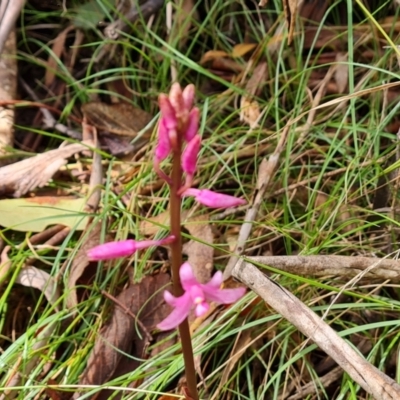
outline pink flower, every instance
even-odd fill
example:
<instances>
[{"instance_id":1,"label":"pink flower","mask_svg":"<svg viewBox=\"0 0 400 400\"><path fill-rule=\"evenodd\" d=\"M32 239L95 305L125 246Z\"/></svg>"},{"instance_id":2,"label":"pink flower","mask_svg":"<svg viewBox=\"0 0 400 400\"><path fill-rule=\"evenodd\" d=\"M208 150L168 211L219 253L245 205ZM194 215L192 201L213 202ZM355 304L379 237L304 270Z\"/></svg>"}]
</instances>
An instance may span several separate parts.
<instances>
[{"instance_id":1,"label":"pink flower","mask_svg":"<svg viewBox=\"0 0 400 400\"><path fill-rule=\"evenodd\" d=\"M90 261L95 261L111 259L122 257L130 256L138 250L147 248L153 246L159 246L171 243L175 238L175 236L171 235L161 240L142 240L144 241L127 240L112 242L105 243L92 248L87 252L88 257Z\"/></svg>"},{"instance_id":2,"label":"pink flower","mask_svg":"<svg viewBox=\"0 0 400 400\"><path fill-rule=\"evenodd\" d=\"M159 164L159 162L164 160L169 154L171 150L171 145L169 136L169 132L165 123L165 119L161 118L159 123L158 132L158 140L157 145L155 151L155 159Z\"/></svg>"},{"instance_id":3,"label":"pink flower","mask_svg":"<svg viewBox=\"0 0 400 400\"><path fill-rule=\"evenodd\" d=\"M246 204L246 200L242 199L232 196L218 193L205 189L200 189L190 188L185 190L181 194L181 196L194 196L199 203L211 208L225 208L234 207Z\"/></svg>"},{"instance_id":4,"label":"pink flower","mask_svg":"<svg viewBox=\"0 0 400 400\"><path fill-rule=\"evenodd\" d=\"M192 268L189 263L185 262L181 267L179 273L182 286L184 290L184 294L179 297L175 297L168 291L164 291L164 300L175 309L170 313L171 314L156 326L161 330L169 330L174 328L183 322L188 315L192 307L195 307L195 315L198 317L204 315L209 309L209 302L212 301L221 304L229 304L233 303L242 297L245 294L246 288L226 289L219 289L223 281L222 272L217 271L208 283L204 284L199 283L195 277Z\"/></svg>"},{"instance_id":5,"label":"pink flower","mask_svg":"<svg viewBox=\"0 0 400 400\"><path fill-rule=\"evenodd\" d=\"M186 141L188 144L197 136L200 114L199 108L193 108L193 104L195 93L195 89L194 85L189 85L185 87L183 91L178 83L174 83L171 88L169 95L164 94L160 94L158 100L161 113L161 117L158 130L158 141L155 149L154 162L154 166L157 173L160 177L170 183L170 180L160 167L160 163L171 154L171 152L176 151L179 141ZM184 164L191 168L193 156L189 155L188 163ZM187 181L191 182L193 177L194 171L187 176ZM197 145L197 141L192 143L192 150L194 145Z\"/></svg>"},{"instance_id":6,"label":"pink flower","mask_svg":"<svg viewBox=\"0 0 400 400\"><path fill-rule=\"evenodd\" d=\"M181 162L182 166L182 170L186 173L186 178L185 187L189 188L192 184L193 178L197 168L197 159L201 144L201 139L199 135L195 135L187 145L185 149L182 154Z\"/></svg>"}]
</instances>

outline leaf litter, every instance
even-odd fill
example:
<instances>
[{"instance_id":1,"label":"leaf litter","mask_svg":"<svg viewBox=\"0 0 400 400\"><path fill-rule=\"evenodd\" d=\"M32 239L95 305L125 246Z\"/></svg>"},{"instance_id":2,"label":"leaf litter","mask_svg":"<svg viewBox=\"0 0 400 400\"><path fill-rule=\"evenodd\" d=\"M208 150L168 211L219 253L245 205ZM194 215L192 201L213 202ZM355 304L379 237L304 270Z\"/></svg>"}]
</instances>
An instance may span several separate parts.
<instances>
[{"instance_id":1,"label":"leaf litter","mask_svg":"<svg viewBox=\"0 0 400 400\"><path fill-rule=\"evenodd\" d=\"M213 73L228 84L221 91L209 75L204 80L213 93L218 92L218 102L213 104L208 113L210 117L203 136L213 153L209 152L204 160L204 165L212 165L218 160L231 165L232 155L228 149L232 142L232 136L224 136L231 126L229 121L219 132L218 127L219 123L213 109L215 104L223 104L223 107L215 107L224 119L227 115L226 111L233 105L240 113L234 123L237 136L245 138L244 145L235 152L236 160L243 160L243 172L254 177L244 183L249 198L254 198L252 205L248 208L243 231L236 227L224 233L230 243L235 243L237 248L230 248L234 256L241 254L263 254L270 252L272 256L286 254L287 244L296 243L294 251L300 250L297 245L307 243L303 249L309 250L315 248L306 237L291 226L281 228L277 219L282 217L287 209L294 213L305 204L313 208L311 220L316 221L326 214L335 225L335 231L342 236L342 244L345 249L353 240L360 243L361 237L354 234L360 225L360 199L367 197L372 192L369 186L362 187L364 191L351 206L346 202L336 207L335 202L336 196L330 192L333 183L339 177L352 171L357 168L364 170L368 167L371 175L367 181L373 182L372 172L376 165L378 169L383 165L385 154L376 161L370 154L360 165L340 166L335 165L341 160L339 156L333 156L329 165L324 165L325 171L319 176L314 172L323 160L314 154L324 154L326 144L323 143L326 138L333 141L331 133L332 127L324 125L324 120L329 126L330 118L343 112L348 103L362 101L367 103L368 99L374 98L378 105L380 93L384 91L387 95L388 103L395 102L399 95L398 83L393 77L389 79L374 79L379 84L370 84L367 74L363 74L360 64L371 65L371 72L375 67L374 52L384 53L379 46L372 53L366 43L371 40L366 34L370 35L371 27L368 23L357 24L352 27L356 51L354 58L360 65L352 65L357 80L354 91L349 94L350 59L347 53L347 26L329 20L324 22L324 14L328 7L328 2L302 2L294 0L283 1L284 11L278 10L285 19L270 20L264 9L257 9L259 20L255 25L266 22L261 39L255 37L253 27L248 26L246 21L240 19L241 12L238 4L225 4L224 11L228 22L221 20L221 29L217 36L222 37L224 32L230 32L237 20L244 31L239 34L240 40L234 35L229 37L229 46L224 46L223 41L212 39L212 46L201 47L192 59L190 54L185 62L189 61L195 65L195 60L199 60L205 71ZM90 166L84 171L82 167L86 168L87 161L79 159L68 163L67 159L78 153L83 153L88 148L79 143L67 145L70 149L65 152L51 153L56 150L48 151L48 147L55 146L56 141L39 143L45 135L38 134L39 140L29 133L21 141L21 147L18 142L21 136L17 136L16 145L18 149L36 152L36 148L44 153L31 158L11 165L9 169L0 169L0 191L4 199L0 199L0 224L8 229L1 233L7 243L13 245L6 248L2 255L1 281L5 281L12 271L19 256L23 254L15 243L24 243L24 237L19 232L27 232L25 237L29 238L29 232L42 232L49 224L63 224L68 227L54 233L54 243L49 239L47 245L38 243L32 249L46 252L43 261L49 255L51 262L60 263L59 259L50 258L60 249L60 254L68 254L61 261L66 265L72 263L65 289L61 284L63 271L54 277L36 265L26 265L18 281L31 287L36 287L44 292L49 301L56 301L52 295L54 287L60 286L71 310L75 310L82 300L75 288L82 283L93 283L83 275L91 268L98 268L97 264L90 265L86 257L86 249L100 242L100 232L89 232L90 226L89 217L83 218L80 225L63 220L65 212L81 213L85 204L84 198L96 188L100 188L103 182L101 173L92 172L96 177L88 192L86 184ZM98 7L99 2L90 2L71 10L68 2L63 2L66 14L76 26L61 24L56 37L48 37L49 41L42 44L52 49L52 56L38 50L35 54L39 63L45 65L40 84L33 90L41 96L34 101L52 102L61 109L65 108L64 114L57 123L62 132L75 132L73 115L81 117L80 107L85 108L85 104L100 104L99 108L94 111L97 122L93 119L89 121L97 129L100 137L110 135L103 143L102 151L118 155L124 153L126 142L119 143L118 135L131 137L135 140L138 129L133 129L132 135L126 134L131 122L118 124L122 118L109 118L100 113L101 109L110 110L113 116L121 106L113 105L113 99L106 103L109 90L96 75L108 70L103 66L113 58L112 54L127 54L119 51L124 46L123 42L112 44L114 52L103 52L104 57L98 65L93 64L93 76L80 61L85 57L92 57L86 46L93 31L99 29L97 22L112 15L110 8ZM153 276L154 268L154 259L146 261L145 276L140 283L129 286L121 291L113 304L113 293L103 295L112 306L109 316L105 311L105 317L100 332L93 332L97 338L83 373L81 382L105 382L125 371L131 371L138 366L132 357L142 359L150 355L144 351L151 335L157 343L160 337L152 333L157 318L147 323L141 307L151 295L169 281L169 277L161 272ZM212 220L215 215L197 215L187 218L184 228L192 238L186 242L183 250L194 267L199 280L207 281L216 261L213 247L218 244L207 221ZM116 75L112 71L106 80L120 79L127 88L127 91L115 91L118 97L126 97L131 104L129 95L135 92L139 93L139 98L134 100L136 104L147 105L149 120L153 114L152 105L160 89L152 80L150 90L144 83L150 77L141 74L143 70L147 73L146 48L144 43L141 52L146 55L132 61L134 73L138 75L133 82L124 74L123 67ZM240 369L240 361L246 358L245 349L250 342L247 329L232 347L230 360L226 365L220 381L213 391L214 395L229 396L225 390L233 376L239 377L236 371ZM160 185L145 183L146 188L133 186L129 200L123 183L117 189L121 191L110 195L119 198L119 194L126 207L136 202L140 204L138 214L146 213L145 208L162 201L159 194ZM301 70L305 56L301 54L294 54L299 35L304 35L304 44L303 51L309 50L310 61L313 67L309 69L310 79L306 86L308 96L296 111L295 115L290 114L292 109L291 96L302 88L298 86L299 76L290 71ZM97 161L107 166L110 180L114 181L116 176L122 182L130 181L134 182L138 173L148 166L149 160L142 162L140 157L147 154L146 147L140 155L135 155L135 148L130 148L123 165L128 165L132 173L127 180L125 175L119 173L122 164L120 158L114 166L106 157ZM179 25L185 31L185 38L178 44L185 50L185 42L189 43L188 37L197 29L201 29L199 16L203 12L202 7L192 2L184 2L185 12L180 16L178 29L171 31L171 38L179 39ZM139 234L152 236L158 234L160 228L157 224L168 226L168 222L161 213L160 219L154 222L152 231L140 224ZM395 38L399 31L397 23L393 16L379 21L384 31L389 32ZM65 190L55 188L60 171L73 170L77 179L67 183L64 176L61 186L69 187ZM34 349L43 354L49 341L50 324L47 333L45 328L37 335L39 347ZM196 367L199 373L205 372L205 385L210 384L206 369L211 363L206 357L198 356ZM48 214L38 215L38 209L29 206L36 201L41 201L42 211L52 208L60 208L61 212L52 216ZM68 244L55 248L57 241L67 239L80 245L77 252L64 252L65 248L70 249ZM395 208L396 201L395 196L390 195L384 205L373 212L378 213L389 206ZM375 255L384 247L374 246L369 242L362 251ZM340 150L340 154L345 155L354 144L347 138ZM131 342L122 336L119 323L133 333ZM362 135L373 121L369 121L358 134L359 143L366 143L368 139ZM290 151L286 154L282 151L294 137L296 145L295 152ZM398 121L391 120L390 132L396 133L399 126ZM19 384L20 378L13 381L12 373L7 380L9 387ZM315 127L321 127L321 135L312 143ZM136 234L136 225L128 218L130 225L126 230ZM80 233L76 234L72 230L85 230L81 236L88 235L88 240L79 240ZM83 104L70 104L68 99L80 97ZM297 379L300 375L296 370L288 368L288 374ZM240 95L232 96L232 85L240 87ZM208 136L209 132L213 132L212 137L218 137L218 144L214 145ZM59 370L55 383L62 382L64 374ZM101 199L93 201L90 211L95 211ZM280 142L281 146L274 146L276 135L285 139ZM395 236L393 232L384 235L386 241L391 241ZM149 19L147 28L155 30L157 25L152 25L154 19ZM151 140L152 130L144 133L144 140ZM382 130L384 136L388 136L383 123L376 128ZM17 395L15 391L7 389L8 398ZM31 116L29 126L34 127L37 119ZM119 213L119 202L110 213ZM117 13L121 19L114 22L134 19L134 17L125 18ZM112 61L113 65L121 66L121 60L116 57L116 62ZM380 117L383 122L386 117L386 106ZM286 172L283 180L279 174L280 168ZM325 180L322 188L317 185L320 178ZM13 204L6 196L18 197ZM387 64L379 64L378 68L392 68ZM357 194L357 188L353 188L347 195ZM282 399L287 398L284 390L279 390ZM62 204L61 200L70 195L67 204ZM316 388L306 393L315 397ZM101 393L98 398L108 398L109 394ZM165 281L158 282L156 277L165 276ZM122 369L123 360L127 361L127 370ZM347 121L343 118L343 130L347 129ZM228 180L222 184L230 187L232 180ZM152 61L159 62L160 54L156 55ZM243 219L242 215L236 211L235 218ZM139 310L135 304L134 297L139 299ZM47 224L40 225L39 219L47 220ZM317 237L322 238L326 232L320 231ZM38 3L32 0L30 7L34 8ZM257 244L249 250L248 243L254 244L257 240ZM90 77L81 81L82 73ZM32 219L36 221L31 225L24 225ZM12 110L7 104L3 104L8 112ZM278 117L278 122L270 115L275 113ZM227 390L238 390L233 384ZM256 385L256 377L247 380L249 385L253 379ZM286 47L286 40L290 41L292 47ZM393 249L393 242L384 246ZM75 254L75 259L71 261L69 254ZM395 182L386 182L385 185L391 185L395 186ZM128 5L127 9L132 16L132 9ZM75 87L79 89L79 96L76 96ZM102 43L99 47L111 49ZM174 59L176 69L181 67ZM100 97L92 93L97 91L101 93ZM116 127L110 127L110 123L117 123ZM351 152L347 155L355 162ZM354 221L344 226L350 218ZM99 365L99 360L104 360L104 365ZM300 360L297 365L304 370ZM304 219L298 224L303 228ZM272 182L277 174L278 182ZM32 358L34 366L38 358ZM57 126L48 124L46 129L53 130L48 126ZM301 148L308 143L310 148ZM398 165L395 157L392 164ZM74 203L79 203L79 208L75 208ZM132 381L132 386L141 384ZM313 361L309 361L308 367L312 366ZM304 374L303 379L308 381L308 377ZM382 145L379 151L386 151ZM123 354L124 352L130 354L131 358ZM29 84L36 85L33 81L29 80ZM291 68L286 70L286 62ZM13 101L18 96L12 94ZM165 266L161 266L161 271L165 271ZM323 383L329 391L328 383ZM361 177L358 184L363 185ZM250 161L244 166L245 159ZM317 26L323 20L324 25ZM383 43L383 38L379 37L379 41ZM25 107L24 102L17 103ZM7 128L11 133L11 124ZM240 231L239 240L236 233ZM283 344L276 339L279 346ZM82 15L90 17L86 20ZM112 22L108 28L116 24ZM28 261L33 257L30 253ZM32 27L33 31L40 28ZM276 67L283 68L280 72ZM80 10L85 11L80 16ZM168 46L173 46L170 40ZM279 49L285 49L280 54ZM379 293L384 297L384 291ZM264 361L269 364L267 357ZM379 194L379 187L375 192ZM192 14L195 18L189 19ZM52 88L43 88L47 85ZM251 232L253 224L255 229ZM51 281L55 286L49 285ZM77 25L81 30L76 30ZM41 120L42 125L47 125ZM31 110L26 108L29 114ZM143 310L147 310L145 304ZM285 202L281 201L284 196ZM145 13L150 9L146 8ZM157 309L157 305L152 306Z\"/></svg>"}]
</instances>

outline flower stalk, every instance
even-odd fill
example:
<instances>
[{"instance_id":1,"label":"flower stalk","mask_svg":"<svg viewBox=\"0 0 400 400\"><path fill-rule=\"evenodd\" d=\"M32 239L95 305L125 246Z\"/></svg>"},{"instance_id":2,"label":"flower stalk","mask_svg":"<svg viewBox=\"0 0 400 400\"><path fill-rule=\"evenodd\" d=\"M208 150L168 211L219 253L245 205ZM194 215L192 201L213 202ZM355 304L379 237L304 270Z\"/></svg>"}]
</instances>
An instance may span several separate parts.
<instances>
[{"instance_id":1,"label":"flower stalk","mask_svg":"<svg viewBox=\"0 0 400 400\"><path fill-rule=\"evenodd\" d=\"M182 197L192 196L199 203L211 208L223 208L234 207L245 204L245 200L232 196L211 191L207 189L198 189L192 187L194 175L197 169L197 160L201 145L201 138L198 133L200 110L193 106L195 90L193 85L188 85L183 91L179 84L175 83L171 88L169 95L163 94L159 95L159 103L161 114L158 130L158 139L154 155L154 168L157 173L170 187L170 211L171 231L169 236L159 240L127 240L102 244L93 248L88 251L89 260L102 260L130 256L137 251L151 246L170 245L171 253L171 267L173 286L173 295L167 291L164 292L165 301L173 307L172 313L156 326L162 330L169 330L178 327L181 339L187 385L185 391L189 399L198 400L196 376L191 338L188 320L189 313L194 308L196 317L204 315L209 309L209 303L232 304L246 293L244 288L228 289L220 289L223 281L221 272L216 272L209 282L204 284L197 280L190 264L182 261L181 210ZM161 168L161 162L170 156L172 160L172 170L171 175L167 175Z\"/></svg>"},{"instance_id":2,"label":"flower stalk","mask_svg":"<svg viewBox=\"0 0 400 400\"><path fill-rule=\"evenodd\" d=\"M173 152L173 162L170 189L170 209L171 235L175 237L174 242L170 244L171 256L171 264L173 287L174 296L182 296L183 290L179 276L179 270L182 263L182 247L181 224L181 197L178 193L182 183L181 149L182 145L182 138L178 135L176 148ZM186 381L189 394L193 400L198 400L197 384L192 344L188 320L186 317L183 322L178 327L181 340L185 369Z\"/></svg>"}]
</instances>

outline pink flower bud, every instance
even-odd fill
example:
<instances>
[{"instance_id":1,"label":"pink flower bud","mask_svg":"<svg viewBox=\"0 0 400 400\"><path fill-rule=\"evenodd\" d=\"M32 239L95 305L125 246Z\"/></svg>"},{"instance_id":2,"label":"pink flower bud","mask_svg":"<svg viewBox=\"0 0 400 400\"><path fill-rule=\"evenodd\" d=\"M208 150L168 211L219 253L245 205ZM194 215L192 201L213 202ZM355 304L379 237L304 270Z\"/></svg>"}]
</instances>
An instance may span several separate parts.
<instances>
[{"instance_id":1,"label":"pink flower bud","mask_svg":"<svg viewBox=\"0 0 400 400\"><path fill-rule=\"evenodd\" d=\"M182 196L194 196L199 203L211 208L225 208L234 207L246 204L246 200L232 196L218 193L205 189L201 189L190 188L183 191Z\"/></svg>"},{"instance_id":2,"label":"pink flower bud","mask_svg":"<svg viewBox=\"0 0 400 400\"><path fill-rule=\"evenodd\" d=\"M168 131L172 130L176 130L177 126L177 119L176 112L170 100L166 94L162 93L159 97L158 101L162 116L165 126Z\"/></svg>"},{"instance_id":3,"label":"pink flower bud","mask_svg":"<svg viewBox=\"0 0 400 400\"><path fill-rule=\"evenodd\" d=\"M184 134L185 136L185 141L190 142L197 133L199 128L200 110L196 107L190 111L187 127L186 130Z\"/></svg>"},{"instance_id":4,"label":"pink flower bud","mask_svg":"<svg viewBox=\"0 0 400 400\"><path fill-rule=\"evenodd\" d=\"M178 119L179 119L183 112L184 114L186 110L186 109L184 101L182 95L182 91L181 87L179 83L174 83L171 87L168 98L169 98L170 103L175 111L176 114Z\"/></svg>"},{"instance_id":5,"label":"pink flower bud","mask_svg":"<svg viewBox=\"0 0 400 400\"><path fill-rule=\"evenodd\" d=\"M171 145L168 130L165 124L165 119L163 116L160 120L158 130L158 141L155 150L155 157L158 162L159 162L165 159L169 154L171 150Z\"/></svg>"},{"instance_id":6,"label":"pink flower bud","mask_svg":"<svg viewBox=\"0 0 400 400\"><path fill-rule=\"evenodd\" d=\"M175 235L171 235L161 240L142 240L144 241L127 240L112 242L105 243L92 248L87 252L88 257L90 261L95 261L111 259L129 256L133 254L138 250L147 248L153 246L158 246L168 244L175 240Z\"/></svg>"},{"instance_id":7,"label":"pink flower bud","mask_svg":"<svg viewBox=\"0 0 400 400\"><path fill-rule=\"evenodd\" d=\"M201 143L201 139L199 135L195 135L191 141L187 145L185 149L182 154L182 167L183 171L189 175L193 176L196 170L197 166L197 161L198 155L200 148Z\"/></svg>"},{"instance_id":8,"label":"pink flower bud","mask_svg":"<svg viewBox=\"0 0 400 400\"><path fill-rule=\"evenodd\" d=\"M195 95L195 86L192 84L188 84L184 89L182 93L182 97L183 99L184 105L187 111L190 111L193 106L194 99Z\"/></svg>"}]
</instances>

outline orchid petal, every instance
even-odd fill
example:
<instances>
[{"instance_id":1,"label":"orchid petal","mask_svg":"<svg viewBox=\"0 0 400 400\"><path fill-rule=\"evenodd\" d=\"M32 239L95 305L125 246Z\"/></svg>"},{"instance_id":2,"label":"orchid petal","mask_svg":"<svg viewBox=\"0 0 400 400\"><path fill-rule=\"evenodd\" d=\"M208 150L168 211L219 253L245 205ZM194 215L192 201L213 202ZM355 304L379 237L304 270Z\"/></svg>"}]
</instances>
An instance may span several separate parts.
<instances>
[{"instance_id":1,"label":"orchid petal","mask_svg":"<svg viewBox=\"0 0 400 400\"><path fill-rule=\"evenodd\" d=\"M203 290L206 295L207 300L216 302L222 304L230 304L235 302L241 298L245 294L246 290L245 288L225 289L219 289L217 290L213 288L207 287L203 284Z\"/></svg>"},{"instance_id":2,"label":"orchid petal","mask_svg":"<svg viewBox=\"0 0 400 400\"><path fill-rule=\"evenodd\" d=\"M157 325L158 329L163 330L170 330L175 328L183 322L188 315L192 306L192 301L190 296L185 293L184 295L178 298L175 298L176 304L172 312L162 321Z\"/></svg>"},{"instance_id":3,"label":"orchid petal","mask_svg":"<svg viewBox=\"0 0 400 400\"><path fill-rule=\"evenodd\" d=\"M171 150L171 144L168 130L165 124L165 118L161 118L160 123L159 121L158 135L158 139L157 144L155 150L155 157L158 162L162 161L163 160L170 154Z\"/></svg>"},{"instance_id":4,"label":"orchid petal","mask_svg":"<svg viewBox=\"0 0 400 400\"><path fill-rule=\"evenodd\" d=\"M211 190L204 189L200 190L191 188L184 191L181 195L184 196L194 196L197 201L202 204L211 208L228 208L246 204L246 200L232 196L211 191Z\"/></svg>"},{"instance_id":5,"label":"orchid petal","mask_svg":"<svg viewBox=\"0 0 400 400\"><path fill-rule=\"evenodd\" d=\"M158 101L164 123L167 130L167 131L174 130L177 128L177 119L176 112L170 100L167 95L162 93L159 97Z\"/></svg>"},{"instance_id":6,"label":"orchid petal","mask_svg":"<svg viewBox=\"0 0 400 400\"><path fill-rule=\"evenodd\" d=\"M207 313L209 311L210 307L210 305L206 302L201 302L203 303L199 303L195 308L195 313L196 317L200 317Z\"/></svg>"},{"instance_id":7,"label":"orchid petal","mask_svg":"<svg viewBox=\"0 0 400 400\"><path fill-rule=\"evenodd\" d=\"M153 246L159 246L163 245L168 244L175 240L175 235L171 235L161 240L147 240L139 241L131 240L117 241L105 243L94 247L90 249L87 253L89 260L94 261L112 259L116 258L129 256L138 250L144 249Z\"/></svg>"},{"instance_id":8,"label":"orchid petal","mask_svg":"<svg viewBox=\"0 0 400 400\"><path fill-rule=\"evenodd\" d=\"M180 268L179 272L181 283L182 286L185 291L189 291L192 287L199 284L193 272L191 265L187 262L184 262Z\"/></svg>"},{"instance_id":9,"label":"orchid petal","mask_svg":"<svg viewBox=\"0 0 400 400\"><path fill-rule=\"evenodd\" d=\"M182 92L182 96L184 104L186 109L189 110L192 108L194 100L195 94L195 86L192 84L190 84L186 86Z\"/></svg>"},{"instance_id":10,"label":"orchid petal","mask_svg":"<svg viewBox=\"0 0 400 400\"><path fill-rule=\"evenodd\" d=\"M188 143L189 142L194 138L197 133L199 129L199 125L200 113L199 109L196 107L191 110L189 114L187 127L185 133L184 132L185 139Z\"/></svg>"},{"instance_id":11,"label":"orchid petal","mask_svg":"<svg viewBox=\"0 0 400 400\"><path fill-rule=\"evenodd\" d=\"M191 141L187 145L185 149L182 154L182 170L190 176L192 177L196 171L197 167L197 160L200 148L201 143L201 139L199 135L195 135Z\"/></svg>"},{"instance_id":12,"label":"orchid petal","mask_svg":"<svg viewBox=\"0 0 400 400\"><path fill-rule=\"evenodd\" d=\"M122 241L118 241L105 243L94 247L88 250L87 254L90 261L95 261L111 259L128 256L132 255L137 249L137 242L134 240L126 240Z\"/></svg>"},{"instance_id":13,"label":"orchid petal","mask_svg":"<svg viewBox=\"0 0 400 400\"><path fill-rule=\"evenodd\" d=\"M207 286L211 288L215 288L218 289L221 287L223 280L223 275L221 271L217 271L211 279L211 280L204 285L201 286Z\"/></svg>"},{"instance_id":14,"label":"orchid petal","mask_svg":"<svg viewBox=\"0 0 400 400\"><path fill-rule=\"evenodd\" d=\"M175 82L172 85L168 96L170 103L175 111L176 115L179 120L182 115L182 114L189 113L186 110L185 103L182 96L182 90L180 84Z\"/></svg>"},{"instance_id":15,"label":"orchid petal","mask_svg":"<svg viewBox=\"0 0 400 400\"><path fill-rule=\"evenodd\" d=\"M163 294L165 302L170 305L174 307L176 306L176 303L178 298L172 295L170 292L166 290Z\"/></svg>"}]
</instances>

